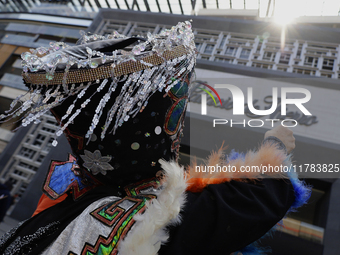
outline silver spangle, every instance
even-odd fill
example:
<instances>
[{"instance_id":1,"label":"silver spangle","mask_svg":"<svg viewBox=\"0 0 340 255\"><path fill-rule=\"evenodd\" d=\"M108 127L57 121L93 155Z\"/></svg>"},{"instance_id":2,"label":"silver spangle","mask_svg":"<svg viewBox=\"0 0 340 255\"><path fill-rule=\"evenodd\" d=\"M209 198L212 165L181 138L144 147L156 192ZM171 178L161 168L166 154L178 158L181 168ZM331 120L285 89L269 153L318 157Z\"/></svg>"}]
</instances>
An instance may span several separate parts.
<instances>
[{"instance_id":1,"label":"silver spangle","mask_svg":"<svg viewBox=\"0 0 340 255\"><path fill-rule=\"evenodd\" d=\"M98 150L94 151L93 153L87 150L84 150L85 155L80 155L84 162L83 166L88 169L92 172L92 174L96 175L99 173L106 175L106 174L108 170L112 170L114 169L108 162L112 161L111 160L111 156L102 156L100 151Z\"/></svg>"},{"instance_id":2,"label":"silver spangle","mask_svg":"<svg viewBox=\"0 0 340 255\"><path fill-rule=\"evenodd\" d=\"M129 51L122 49L113 51L111 55L107 55L102 52L90 48L88 43L102 40L121 39L128 38L115 31L109 35L89 35L82 31L78 45L85 45L87 58L79 59L67 53L64 49L72 47L63 42L51 42L49 47L41 47L21 54L24 72L36 72L45 71L47 80L51 80L59 66L64 66L64 72L61 84L47 89L46 85L34 84L27 95L21 96L14 100L10 107L11 109L0 116L0 123L21 116L22 126L28 126L31 122L38 123L39 118L46 112L64 102L69 96L77 95L60 120L64 123L57 132L56 137L62 134L69 125L73 123L79 114L85 109L89 112L88 106L95 93L103 92L103 96L98 105L93 111L93 118L85 136L89 143L93 135L98 129L102 140L108 133L115 134L116 130L126 122L135 117L147 107L149 98L157 91L168 93L175 84L174 80L181 80L193 70L196 60L196 50L190 21L180 22L170 29L163 30L158 34L147 33L147 41L140 42ZM86 85L66 84L69 70L73 69L96 68L104 63L112 66L112 83L105 79L97 77ZM162 58L165 51L173 49L178 46L184 46L187 53L179 57L166 61L159 65L154 65L143 60L146 57L156 54ZM146 69L119 77L114 76L114 68L120 64L130 60L138 61L147 67ZM119 94L115 95L114 103L108 103L116 89L119 82L123 84ZM88 86L96 86L97 90L93 93L87 93ZM52 146L58 145L56 139ZM105 116L103 112L111 113ZM104 123L99 128L98 123ZM14 107L20 103L20 107Z\"/></svg>"}]
</instances>

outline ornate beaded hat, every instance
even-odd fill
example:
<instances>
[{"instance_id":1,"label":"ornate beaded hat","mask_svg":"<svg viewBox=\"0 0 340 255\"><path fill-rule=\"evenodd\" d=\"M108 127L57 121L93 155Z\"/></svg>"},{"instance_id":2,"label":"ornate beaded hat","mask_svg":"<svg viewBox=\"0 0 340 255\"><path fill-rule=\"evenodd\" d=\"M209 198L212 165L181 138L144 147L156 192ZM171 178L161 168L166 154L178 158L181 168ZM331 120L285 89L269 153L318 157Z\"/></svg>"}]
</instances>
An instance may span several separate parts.
<instances>
[{"instance_id":1,"label":"ornate beaded hat","mask_svg":"<svg viewBox=\"0 0 340 255\"><path fill-rule=\"evenodd\" d=\"M69 46L62 42L51 43L49 48L41 47L22 54L23 79L30 92L15 99L6 113L0 116L0 120L21 117L22 126L28 126L31 122L38 123L41 115L51 110L61 125L56 134L56 138L64 133L68 139L80 167L98 176L105 175L105 179L131 179L131 173L136 180L153 175L158 167L158 158L177 158L179 142L188 96L188 88L196 57L195 44L190 22L186 21L156 35L148 33L147 38L137 37L127 37L116 32L107 36L83 34L76 46ZM57 146L57 138L52 145Z\"/></svg>"}]
</instances>

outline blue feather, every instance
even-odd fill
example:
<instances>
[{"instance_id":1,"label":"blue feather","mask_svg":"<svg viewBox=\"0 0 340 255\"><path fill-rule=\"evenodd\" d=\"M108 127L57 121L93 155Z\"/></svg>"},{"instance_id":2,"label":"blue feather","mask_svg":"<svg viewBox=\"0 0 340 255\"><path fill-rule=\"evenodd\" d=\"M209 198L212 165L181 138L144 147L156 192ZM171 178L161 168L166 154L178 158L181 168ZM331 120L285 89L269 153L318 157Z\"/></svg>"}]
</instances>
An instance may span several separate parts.
<instances>
[{"instance_id":1,"label":"blue feather","mask_svg":"<svg viewBox=\"0 0 340 255\"><path fill-rule=\"evenodd\" d=\"M226 158L227 162L241 158L242 159L246 158L245 157L244 153L240 153L236 151L233 149L230 153L230 154L226 156Z\"/></svg>"},{"instance_id":2,"label":"blue feather","mask_svg":"<svg viewBox=\"0 0 340 255\"><path fill-rule=\"evenodd\" d=\"M291 182L294 189L295 195L295 199L291 206L286 215L291 212L295 212L300 207L307 203L311 195L311 191L312 187L306 184L304 180L299 180L296 173L291 168L289 173L288 171L288 176ZM270 235L270 236L276 231L277 225L276 225L261 238L240 250L235 252L236 255L240 252L243 255L264 255L270 253L271 251L270 247L260 247L260 243L261 239ZM227 158L228 161L233 160L239 158L244 158L244 154L236 152L233 149ZM289 156L286 160L285 165L289 165L290 161ZM282 223L282 219L280 222Z\"/></svg>"},{"instance_id":3,"label":"blue feather","mask_svg":"<svg viewBox=\"0 0 340 255\"><path fill-rule=\"evenodd\" d=\"M300 180L297 178L297 174L293 172L289 172L288 175L294 189L295 193L295 200L290 208L288 212L293 212L295 211L300 207L307 203L311 195L311 186L307 185L304 180Z\"/></svg>"}]
</instances>

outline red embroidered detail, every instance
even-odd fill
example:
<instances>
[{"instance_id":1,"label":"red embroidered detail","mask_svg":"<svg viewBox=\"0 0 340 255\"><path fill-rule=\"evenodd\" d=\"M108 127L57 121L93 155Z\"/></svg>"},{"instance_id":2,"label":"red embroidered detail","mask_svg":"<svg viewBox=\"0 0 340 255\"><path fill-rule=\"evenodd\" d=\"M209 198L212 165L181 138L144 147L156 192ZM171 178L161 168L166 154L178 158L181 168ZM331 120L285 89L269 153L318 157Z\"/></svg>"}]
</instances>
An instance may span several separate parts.
<instances>
[{"instance_id":1,"label":"red embroidered detail","mask_svg":"<svg viewBox=\"0 0 340 255\"><path fill-rule=\"evenodd\" d=\"M71 132L68 128L64 131L66 134L66 136L70 143L71 145L72 141L70 141L70 138L72 138L76 140L77 140L77 147L78 151L82 150L84 145L84 136L76 135L78 134L71 133Z\"/></svg>"},{"instance_id":2,"label":"red embroidered detail","mask_svg":"<svg viewBox=\"0 0 340 255\"><path fill-rule=\"evenodd\" d=\"M52 160L49 169L48 174L44 183L43 190L51 199L56 199L66 193L67 191L72 190L73 199L77 199L83 195L88 191L102 184L97 180L88 174L84 172L84 176L80 176L75 173L81 173L74 169L77 168L76 159L73 155L69 154L69 158L68 161L56 161ZM59 182L55 181L62 176L65 179L62 186ZM69 181L67 187L64 187L65 181Z\"/></svg>"}]
</instances>

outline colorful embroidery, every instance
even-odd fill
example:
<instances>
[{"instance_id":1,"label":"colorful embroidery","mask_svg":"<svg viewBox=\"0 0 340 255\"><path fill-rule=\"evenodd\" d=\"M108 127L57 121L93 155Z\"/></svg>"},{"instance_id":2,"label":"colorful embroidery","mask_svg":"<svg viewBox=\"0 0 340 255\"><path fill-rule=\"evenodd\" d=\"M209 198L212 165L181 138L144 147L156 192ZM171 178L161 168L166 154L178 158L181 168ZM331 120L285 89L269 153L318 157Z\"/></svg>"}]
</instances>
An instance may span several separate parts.
<instances>
[{"instance_id":1,"label":"colorful embroidery","mask_svg":"<svg viewBox=\"0 0 340 255\"><path fill-rule=\"evenodd\" d=\"M151 179L146 179L142 181L129 185L128 185L125 187L124 188L128 196L138 196L142 192L147 190L151 188L156 189L159 187L160 183L158 179L156 178L149 178ZM143 194L143 196L147 196L151 198L152 198L156 197L153 195Z\"/></svg>"},{"instance_id":2,"label":"colorful embroidery","mask_svg":"<svg viewBox=\"0 0 340 255\"><path fill-rule=\"evenodd\" d=\"M76 199L80 197L93 188L100 185L100 182L99 182L84 171L84 176L79 176L80 172L76 170L78 167L76 159L73 155L69 154L69 160L64 162L58 161L51 161L49 170L43 189L52 199L56 199L67 192L67 191L72 190L73 197Z\"/></svg>"},{"instance_id":3,"label":"colorful embroidery","mask_svg":"<svg viewBox=\"0 0 340 255\"><path fill-rule=\"evenodd\" d=\"M78 152L82 150L84 145L84 136L82 136L72 133L68 128L64 131L65 133L67 138L70 144L72 144L72 142L71 138L74 139L77 144L77 148Z\"/></svg>"},{"instance_id":4,"label":"colorful embroidery","mask_svg":"<svg viewBox=\"0 0 340 255\"><path fill-rule=\"evenodd\" d=\"M147 199L143 197L137 198L126 197L115 203L111 203L100 208L90 214L106 225L112 226L115 225L110 234L107 238L99 236L94 246L92 246L87 242L82 252L83 255L102 254L104 255L109 254L117 254L118 245L120 240L125 236L135 222L133 218L135 214L144 212ZM134 204L126 210L118 205L128 201Z\"/></svg>"},{"instance_id":5,"label":"colorful embroidery","mask_svg":"<svg viewBox=\"0 0 340 255\"><path fill-rule=\"evenodd\" d=\"M123 199L119 199L117 202L113 202L103 206L97 209L90 214L106 225L111 227L122 215L125 211L129 211L130 209L134 209L140 205L142 200L129 197L124 197Z\"/></svg>"},{"instance_id":6,"label":"colorful embroidery","mask_svg":"<svg viewBox=\"0 0 340 255\"><path fill-rule=\"evenodd\" d=\"M175 80L175 84L168 93L169 96L174 102L167 114L166 117L164 125L164 129L167 134L172 135L176 134L182 122L185 109L187 104L188 94L188 85L190 81L191 73L188 74L188 75L181 79Z\"/></svg>"},{"instance_id":7,"label":"colorful embroidery","mask_svg":"<svg viewBox=\"0 0 340 255\"><path fill-rule=\"evenodd\" d=\"M173 142L171 147L171 151L178 151L180 146L180 137L177 137ZM177 158L176 159L177 161Z\"/></svg>"},{"instance_id":8,"label":"colorful embroidery","mask_svg":"<svg viewBox=\"0 0 340 255\"><path fill-rule=\"evenodd\" d=\"M182 122L183 114L184 111L187 103L187 96L180 98L174 102L174 103L171 107L166 117L164 128L166 132L170 135L173 135L177 133L180 126Z\"/></svg>"},{"instance_id":9,"label":"colorful embroidery","mask_svg":"<svg viewBox=\"0 0 340 255\"><path fill-rule=\"evenodd\" d=\"M119 242L124 239L124 238L135 222L133 218L136 214L140 214L144 212L146 208L146 202L151 199L156 198L156 195L148 194L147 190L158 188L160 182L155 178L147 180L128 186L125 189L128 195L128 196L100 207L93 211L91 215L104 224L113 228L111 232L107 237L99 236L94 246L88 243L85 244L81 254L84 255L101 254L105 255L109 254L113 255L117 254Z\"/></svg>"},{"instance_id":10,"label":"colorful embroidery","mask_svg":"<svg viewBox=\"0 0 340 255\"><path fill-rule=\"evenodd\" d=\"M177 160L179 156L179 145L178 141L181 134L182 134L184 118L188 100L188 93L191 76L191 71L183 78L176 80L173 77L175 84L168 93L169 96L174 102L167 114L164 125L164 130L167 134L171 135L173 140L172 145L171 151L175 153L175 159Z\"/></svg>"}]
</instances>

